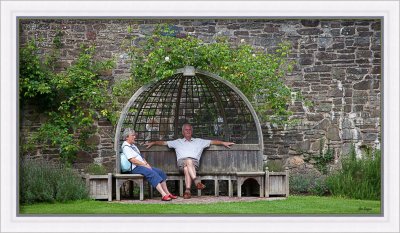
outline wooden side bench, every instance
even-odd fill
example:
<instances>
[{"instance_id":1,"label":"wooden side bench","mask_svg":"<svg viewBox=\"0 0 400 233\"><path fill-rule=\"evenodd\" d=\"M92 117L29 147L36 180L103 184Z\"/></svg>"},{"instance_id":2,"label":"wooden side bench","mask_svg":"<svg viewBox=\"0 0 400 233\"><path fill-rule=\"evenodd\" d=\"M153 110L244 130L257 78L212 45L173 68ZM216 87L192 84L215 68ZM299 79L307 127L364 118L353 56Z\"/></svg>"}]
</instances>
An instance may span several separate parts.
<instances>
[{"instance_id":1,"label":"wooden side bench","mask_svg":"<svg viewBox=\"0 0 400 233\"><path fill-rule=\"evenodd\" d=\"M140 200L144 200L144 179L143 175L137 174L116 174L114 175L116 182L115 180L116 194L116 200L119 201L120 201L121 197L121 190L120 190L123 183L127 181L132 181L137 184L138 184L140 192Z\"/></svg>"},{"instance_id":2,"label":"wooden side bench","mask_svg":"<svg viewBox=\"0 0 400 233\"><path fill-rule=\"evenodd\" d=\"M269 197L271 195L278 195L288 197L289 195L289 169L290 168L286 167L284 172L269 172L267 167L267 170L265 174L265 197Z\"/></svg>"},{"instance_id":3,"label":"wooden side bench","mask_svg":"<svg viewBox=\"0 0 400 233\"><path fill-rule=\"evenodd\" d=\"M237 179L237 196L240 197L241 197L241 187L246 180L251 178L257 181L259 185L260 189L259 194L260 192L260 197L263 197L264 195L264 182L265 172L238 172L236 173Z\"/></svg>"},{"instance_id":4,"label":"wooden side bench","mask_svg":"<svg viewBox=\"0 0 400 233\"><path fill-rule=\"evenodd\" d=\"M107 175L88 175L90 174L85 175L86 185L89 189L89 194L91 198L96 199L108 199L108 201L112 201L112 173L108 173Z\"/></svg>"}]
</instances>

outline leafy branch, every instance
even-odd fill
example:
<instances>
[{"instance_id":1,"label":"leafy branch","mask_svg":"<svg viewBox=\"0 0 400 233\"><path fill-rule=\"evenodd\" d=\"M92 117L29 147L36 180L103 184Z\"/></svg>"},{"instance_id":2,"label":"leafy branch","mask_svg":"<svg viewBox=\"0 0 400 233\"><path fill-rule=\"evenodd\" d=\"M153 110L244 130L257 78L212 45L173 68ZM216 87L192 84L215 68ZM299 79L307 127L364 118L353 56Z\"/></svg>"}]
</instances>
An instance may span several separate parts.
<instances>
[{"instance_id":1,"label":"leafy branch","mask_svg":"<svg viewBox=\"0 0 400 233\"><path fill-rule=\"evenodd\" d=\"M134 37L128 51L131 61L131 77L115 85L113 93L117 96L122 96L135 90L139 87L151 81L169 77L178 69L188 65L214 73L229 81L239 88L251 102L262 120L282 125L290 122L289 116L293 113L286 108L292 99L292 90L284 84L283 79L292 68L292 63L286 60L290 49L289 43L282 43L275 53L268 53L264 50L254 48L243 41L237 45L231 44L225 37L216 37L212 43L206 43L200 39L188 35L183 36L173 32L174 28L167 25L159 25L152 35L139 39Z\"/></svg>"},{"instance_id":2,"label":"leafy branch","mask_svg":"<svg viewBox=\"0 0 400 233\"><path fill-rule=\"evenodd\" d=\"M87 140L95 131L93 127L94 121L101 116L112 118L110 107L110 95L108 92L108 81L101 79L100 74L101 71L110 69L114 66L114 62L110 60L104 61L95 61L94 56L95 51L94 47L81 47L81 52L75 62L64 72L55 72L52 68L57 59L47 59L39 55L39 48L34 41L29 41L26 46L21 48L20 53L20 99L21 103L37 104L42 102L41 109L48 117L46 121L41 126L31 137L31 143L40 143L46 147L58 148L60 152L60 156L62 160L69 163L73 161L78 151L91 149L90 145L88 145ZM61 46L57 44L56 49Z\"/></svg>"}]
</instances>

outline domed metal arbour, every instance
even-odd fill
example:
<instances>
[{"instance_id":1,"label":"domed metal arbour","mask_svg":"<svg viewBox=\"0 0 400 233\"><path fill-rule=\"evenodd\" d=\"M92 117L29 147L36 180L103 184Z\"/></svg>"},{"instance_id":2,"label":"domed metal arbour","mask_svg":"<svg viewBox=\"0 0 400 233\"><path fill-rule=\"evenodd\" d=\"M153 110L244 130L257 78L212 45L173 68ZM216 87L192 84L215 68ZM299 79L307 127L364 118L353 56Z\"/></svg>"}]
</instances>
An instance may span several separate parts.
<instances>
[{"instance_id":1,"label":"domed metal arbour","mask_svg":"<svg viewBox=\"0 0 400 233\"><path fill-rule=\"evenodd\" d=\"M222 170L234 172L239 171L262 171L263 138L260 124L257 116L248 99L234 85L214 74L188 66L179 70L171 77L148 84L139 89L131 98L123 109L117 126L115 138L116 164L117 173L120 168L119 158L120 148L123 141L122 133L125 128L132 128L138 133L137 143L149 162L167 171L177 171L175 153L166 147L154 147L147 149L142 146L145 141L166 140L173 140L182 137L181 129L184 123L191 123L193 127L193 137L209 139L217 139L237 143L230 149L220 146L212 146L203 153L200 170L218 172ZM214 158L207 158L211 154ZM218 158L213 156L219 154Z\"/></svg>"}]
</instances>

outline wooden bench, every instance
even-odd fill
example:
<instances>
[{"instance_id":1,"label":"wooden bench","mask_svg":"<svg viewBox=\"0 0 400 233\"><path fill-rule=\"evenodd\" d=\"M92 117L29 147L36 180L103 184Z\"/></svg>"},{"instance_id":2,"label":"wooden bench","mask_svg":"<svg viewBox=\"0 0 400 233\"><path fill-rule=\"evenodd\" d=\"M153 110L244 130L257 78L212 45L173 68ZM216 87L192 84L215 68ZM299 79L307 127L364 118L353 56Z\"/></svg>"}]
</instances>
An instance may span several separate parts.
<instances>
[{"instance_id":1,"label":"wooden bench","mask_svg":"<svg viewBox=\"0 0 400 233\"><path fill-rule=\"evenodd\" d=\"M209 174L211 173L198 173L198 179L202 181L207 180L214 180L214 195L219 197L219 181L223 180L228 182L228 196L233 198L233 188L232 181L237 181L237 196L241 197L242 186L247 179L255 179L259 185L259 189L260 197L269 197L274 195L289 197L289 170L287 167L284 172L269 172L267 168L267 172L247 172L225 173ZM114 174L115 180L116 196L116 200L120 201L121 193L121 187L124 182L129 181L136 183L139 187L140 196L139 199L144 201L144 182L145 180L143 176L138 174ZM183 196L184 186L184 175L178 172L171 172L167 173L167 181L179 181L179 196ZM153 198L153 188L150 188L150 197ZM201 196L201 190L198 190L197 196ZM110 200L110 190L106 197Z\"/></svg>"}]
</instances>

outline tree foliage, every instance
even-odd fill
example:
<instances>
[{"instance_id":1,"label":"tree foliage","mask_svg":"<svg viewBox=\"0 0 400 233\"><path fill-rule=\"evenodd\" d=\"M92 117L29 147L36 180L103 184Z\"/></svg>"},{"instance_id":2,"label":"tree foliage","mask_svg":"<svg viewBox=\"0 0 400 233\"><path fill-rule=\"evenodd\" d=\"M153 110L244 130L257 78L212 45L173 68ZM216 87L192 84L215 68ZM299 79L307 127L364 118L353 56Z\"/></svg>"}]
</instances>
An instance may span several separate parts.
<instances>
[{"instance_id":1,"label":"tree foliage","mask_svg":"<svg viewBox=\"0 0 400 233\"><path fill-rule=\"evenodd\" d=\"M214 73L229 81L241 90L252 103L261 119L272 123L285 124L290 122L288 117L292 114L287 108L288 104L292 99L292 91L284 84L283 79L286 73L291 70L292 64L286 59L291 47L286 43L282 43L275 53L268 53L263 49L254 48L243 40L237 45L230 43L226 38L216 37L212 43L207 43L200 39L192 36L186 36L180 37L173 28L166 25L161 25L155 29L153 34L144 38L132 38L132 45L128 47L131 60L131 77L115 86L113 94L122 96L131 93L140 86L152 81L169 77L178 69L187 66L191 66Z\"/></svg>"},{"instance_id":2,"label":"tree foliage","mask_svg":"<svg viewBox=\"0 0 400 233\"><path fill-rule=\"evenodd\" d=\"M77 152L81 150L89 150L90 148L86 141L94 132L93 124L95 119L98 119L102 115L105 117L111 117L108 104L110 99L108 92L108 81L104 80L100 78L100 71L113 68L113 61L109 60L105 61L96 61L94 58L94 47L82 47L82 50L75 62L66 70L62 72L58 72L54 71L54 63L57 59L53 55L57 53L50 53L50 58L39 54L39 49L35 41L31 40L25 46L20 49L20 63L19 67L20 93L20 104L28 103L41 106L40 110L47 116L47 120L41 125L37 132L33 133L30 143L39 143L60 149L60 158L67 162L72 162Z\"/></svg>"}]
</instances>

